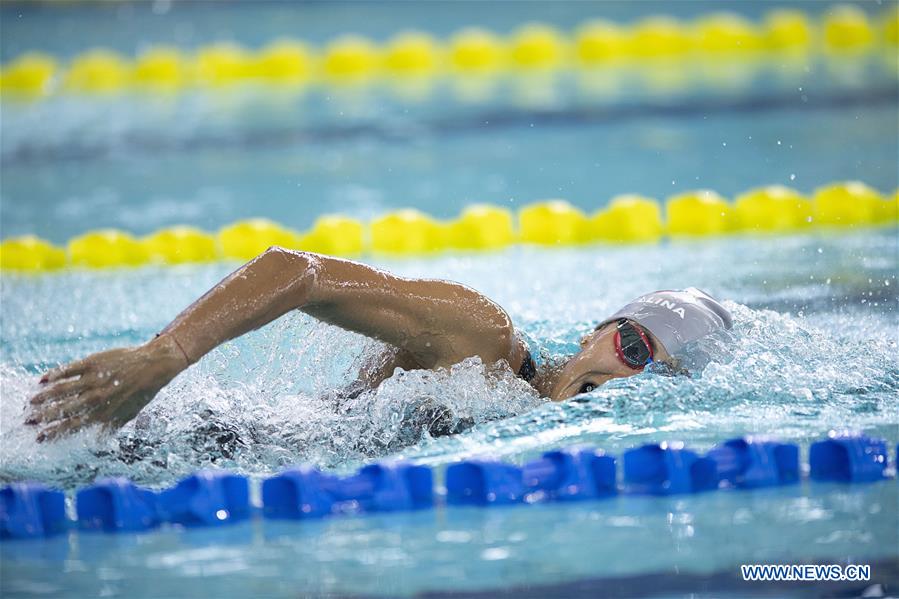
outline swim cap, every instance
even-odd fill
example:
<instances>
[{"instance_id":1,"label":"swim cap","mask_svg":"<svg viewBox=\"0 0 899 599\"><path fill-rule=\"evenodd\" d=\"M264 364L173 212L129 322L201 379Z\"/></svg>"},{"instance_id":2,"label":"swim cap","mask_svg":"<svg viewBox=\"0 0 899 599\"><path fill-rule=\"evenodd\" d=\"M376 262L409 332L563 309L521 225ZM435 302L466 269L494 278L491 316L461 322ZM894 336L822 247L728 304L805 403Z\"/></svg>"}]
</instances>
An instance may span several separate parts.
<instances>
[{"instance_id":1,"label":"swim cap","mask_svg":"<svg viewBox=\"0 0 899 599\"><path fill-rule=\"evenodd\" d=\"M681 291L667 290L654 292L639 297L623 307L603 322L599 326L625 318L637 323L652 334L670 355L674 356L691 342L722 329L730 329L732 325L732 316L718 301L699 289L691 287Z\"/></svg>"}]
</instances>

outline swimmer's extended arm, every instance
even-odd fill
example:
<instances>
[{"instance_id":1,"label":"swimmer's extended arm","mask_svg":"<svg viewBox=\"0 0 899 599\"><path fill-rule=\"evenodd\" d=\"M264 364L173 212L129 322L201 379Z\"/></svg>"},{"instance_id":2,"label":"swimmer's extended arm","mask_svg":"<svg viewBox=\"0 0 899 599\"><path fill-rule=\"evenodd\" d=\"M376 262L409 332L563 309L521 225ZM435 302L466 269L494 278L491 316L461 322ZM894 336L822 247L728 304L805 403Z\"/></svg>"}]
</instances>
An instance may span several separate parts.
<instances>
[{"instance_id":1,"label":"swimmer's extended arm","mask_svg":"<svg viewBox=\"0 0 899 599\"><path fill-rule=\"evenodd\" d=\"M467 357L477 355L487 362L516 357L517 349L511 321L499 306L469 287L446 281L402 278L360 263L309 253L272 248L232 274L177 317L160 335L169 336L183 349L187 361L193 362L223 342L265 325L291 310L299 309L323 321L391 344L413 355L423 369L451 365Z\"/></svg>"},{"instance_id":2,"label":"swimmer's extended arm","mask_svg":"<svg viewBox=\"0 0 899 599\"><path fill-rule=\"evenodd\" d=\"M184 311L153 340L142 346L103 352L54 370L43 377L42 384L51 384L30 400L35 407L27 422L47 425L38 438L58 436L95 423L119 426L133 418L178 373L222 343L267 324L295 308L335 325L390 343L411 355L424 368L447 366L471 356L480 356L486 363L504 359L517 368L523 359L524 349L516 341L511 321L499 306L468 287L446 281L407 279L355 262L308 253L273 248L235 271Z\"/></svg>"}]
</instances>

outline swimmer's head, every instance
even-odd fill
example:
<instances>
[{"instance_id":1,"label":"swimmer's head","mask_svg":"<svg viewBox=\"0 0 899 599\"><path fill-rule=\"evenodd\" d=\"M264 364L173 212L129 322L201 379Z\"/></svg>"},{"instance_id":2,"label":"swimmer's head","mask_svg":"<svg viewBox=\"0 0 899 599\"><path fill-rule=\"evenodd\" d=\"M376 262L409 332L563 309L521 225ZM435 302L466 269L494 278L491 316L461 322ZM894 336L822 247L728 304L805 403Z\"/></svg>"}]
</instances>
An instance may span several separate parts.
<instances>
[{"instance_id":1,"label":"swimmer's head","mask_svg":"<svg viewBox=\"0 0 899 599\"><path fill-rule=\"evenodd\" d=\"M559 401L587 392L611 379L630 376L641 372L646 365L652 362L660 362L673 365L688 344L717 331L732 328L731 314L714 298L694 287L679 291L659 291L640 296L617 311L597 326L593 333L582 339L582 350L567 362L560 373L551 392L551 399Z\"/></svg>"}]
</instances>

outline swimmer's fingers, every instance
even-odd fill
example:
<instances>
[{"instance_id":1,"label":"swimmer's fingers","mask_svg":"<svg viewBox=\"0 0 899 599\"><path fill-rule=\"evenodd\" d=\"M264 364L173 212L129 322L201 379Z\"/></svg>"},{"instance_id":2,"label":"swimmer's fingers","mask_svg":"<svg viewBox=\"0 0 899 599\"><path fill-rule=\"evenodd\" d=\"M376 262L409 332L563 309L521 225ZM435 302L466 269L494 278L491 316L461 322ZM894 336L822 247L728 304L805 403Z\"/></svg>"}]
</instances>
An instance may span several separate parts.
<instances>
[{"instance_id":1,"label":"swimmer's fingers","mask_svg":"<svg viewBox=\"0 0 899 599\"><path fill-rule=\"evenodd\" d=\"M56 384L41 391L33 396L30 401L31 404L37 406L50 402L54 402L69 396L76 394L83 389L84 383L80 380L69 381Z\"/></svg>"},{"instance_id":2,"label":"swimmer's fingers","mask_svg":"<svg viewBox=\"0 0 899 599\"><path fill-rule=\"evenodd\" d=\"M82 428L90 423L87 416L79 416L65 420L47 427L42 430L37 436L36 440L40 443L46 441L54 440L62 436L73 433Z\"/></svg>"},{"instance_id":3,"label":"swimmer's fingers","mask_svg":"<svg viewBox=\"0 0 899 599\"><path fill-rule=\"evenodd\" d=\"M46 373L40 380L41 384L51 383L59 380L81 375L86 371L90 364L87 358L69 364L52 369Z\"/></svg>"},{"instance_id":4,"label":"swimmer's fingers","mask_svg":"<svg viewBox=\"0 0 899 599\"><path fill-rule=\"evenodd\" d=\"M98 407L101 398L99 394L95 393L83 393L63 401L56 402L38 409L35 412L25 424L48 423L89 413Z\"/></svg>"}]
</instances>

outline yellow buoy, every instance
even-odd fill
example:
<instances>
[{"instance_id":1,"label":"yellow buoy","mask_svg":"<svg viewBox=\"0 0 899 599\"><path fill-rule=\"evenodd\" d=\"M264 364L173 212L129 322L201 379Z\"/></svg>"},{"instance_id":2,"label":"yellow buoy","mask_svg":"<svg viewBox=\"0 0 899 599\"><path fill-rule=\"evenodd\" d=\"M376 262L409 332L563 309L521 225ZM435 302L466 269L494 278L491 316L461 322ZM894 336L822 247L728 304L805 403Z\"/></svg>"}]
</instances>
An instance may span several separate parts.
<instances>
[{"instance_id":1,"label":"yellow buoy","mask_svg":"<svg viewBox=\"0 0 899 599\"><path fill-rule=\"evenodd\" d=\"M458 32L451 37L449 44L450 65L460 70L492 70L501 66L504 59L504 51L501 41L491 32L483 29L473 28L467 28Z\"/></svg>"},{"instance_id":2,"label":"yellow buoy","mask_svg":"<svg viewBox=\"0 0 899 599\"><path fill-rule=\"evenodd\" d=\"M560 245L580 243L588 239L589 233L588 221L584 213L564 200L551 200L526 206L519 212L519 230L522 241L543 245Z\"/></svg>"},{"instance_id":3,"label":"yellow buoy","mask_svg":"<svg viewBox=\"0 0 899 599\"><path fill-rule=\"evenodd\" d=\"M609 242L624 243L654 242L659 240L663 231L663 226L660 207L656 200L637 195L628 194L615 197L610 203L607 209L597 212L590 221L590 229L593 239Z\"/></svg>"},{"instance_id":4,"label":"yellow buoy","mask_svg":"<svg viewBox=\"0 0 899 599\"><path fill-rule=\"evenodd\" d=\"M69 260L73 265L93 267L134 266L147 262L147 256L141 244L132 235L112 228L90 232L69 241L68 248Z\"/></svg>"},{"instance_id":5,"label":"yellow buoy","mask_svg":"<svg viewBox=\"0 0 899 599\"><path fill-rule=\"evenodd\" d=\"M887 211L892 214L893 222L899 222L899 189L895 190L891 200L887 201L892 204L892 208Z\"/></svg>"},{"instance_id":6,"label":"yellow buoy","mask_svg":"<svg viewBox=\"0 0 899 599\"><path fill-rule=\"evenodd\" d=\"M890 197L881 197L879 201L872 201L871 206L872 210L871 217L871 222L878 225L885 224L891 224L896 223L899 218L899 190Z\"/></svg>"},{"instance_id":7,"label":"yellow buoy","mask_svg":"<svg viewBox=\"0 0 899 599\"><path fill-rule=\"evenodd\" d=\"M373 221L370 227L372 249L377 252L396 254L418 254L439 250L445 248L445 230L440 224L429 216L413 209L404 209L383 216Z\"/></svg>"},{"instance_id":8,"label":"yellow buoy","mask_svg":"<svg viewBox=\"0 0 899 599\"><path fill-rule=\"evenodd\" d=\"M89 51L75 58L71 63L68 71L65 76L65 86L71 89L87 92L107 92L119 90L124 87L130 82L131 66L126 59L117 53L106 49L98 48Z\"/></svg>"},{"instance_id":9,"label":"yellow buoy","mask_svg":"<svg viewBox=\"0 0 899 599\"><path fill-rule=\"evenodd\" d=\"M627 36L620 26L613 23L601 20L594 20L584 24L576 30L574 43L576 56L581 63L588 65L600 63L618 58L626 54L628 49L627 44Z\"/></svg>"},{"instance_id":10,"label":"yellow buoy","mask_svg":"<svg viewBox=\"0 0 899 599\"><path fill-rule=\"evenodd\" d=\"M764 38L766 46L772 49L801 48L807 47L810 43L812 38L812 28L805 13L797 10L780 9L771 11L766 14L764 22Z\"/></svg>"},{"instance_id":11,"label":"yellow buoy","mask_svg":"<svg viewBox=\"0 0 899 599\"><path fill-rule=\"evenodd\" d=\"M313 55L311 51L305 44L292 40L278 40L261 49L253 59L249 69L253 76L280 82L295 83L302 82L310 78L313 70Z\"/></svg>"},{"instance_id":12,"label":"yellow buoy","mask_svg":"<svg viewBox=\"0 0 899 599\"><path fill-rule=\"evenodd\" d=\"M691 36L681 22L669 17L650 17L637 23L631 31L630 42L630 52L634 55L640 57L657 57L677 55L682 54L690 50L692 46Z\"/></svg>"},{"instance_id":13,"label":"yellow buoy","mask_svg":"<svg viewBox=\"0 0 899 599\"><path fill-rule=\"evenodd\" d=\"M326 49L323 64L324 71L327 76L338 79L360 79L372 75L377 69L380 57L378 50L368 39L358 36L342 36L330 43Z\"/></svg>"},{"instance_id":14,"label":"yellow buoy","mask_svg":"<svg viewBox=\"0 0 899 599\"><path fill-rule=\"evenodd\" d=\"M231 43L217 43L202 48L197 52L195 60L197 77L202 83L215 86L229 84L245 78L250 75L250 68L252 64L251 58L247 51L239 45Z\"/></svg>"},{"instance_id":15,"label":"yellow buoy","mask_svg":"<svg viewBox=\"0 0 899 599\"><path fill-rule=\"evenodd\" d=\"M139 83L151 86L174 88L183 85L187 80L187 72L186 61L177 48L159 47L154 47L142 53L136 61L133 74L134 80Z\"/></svg>"},{"instance_id":16,"label":"yellow buoy","mask_svg":"<svg viewBox=\"0 0 899 599\"><path fill-rule=\"evenodd\" d=\"M432 36L419 32L406 32L398 35L389 42L385 50L384 65L389 72L400 74L412 74L419 75L433 72L438 67L440 51L438 44Z\"/></svg>"},{"instance_id":17,"label":"yellow buoy","mask_svg":"<svg viewBox=\"0 0 899 599\"><path fill-rule=\"evenodd\" d=\"M824 37L827 47L836 50L855 50L863 48L871 44L874 39L874 32L865 12L855 6L847 5L840 5L828 11L824 19Z\"/></svg>"},{"instance_id":18,"label":"yellow buoy","mask_svg":"<svg viewBox=\"0 0 899 599\"><path fill-rule=\"evenodd\" d=\"M762 44L762 37L761 33L755 24L739 15L731 13L717 13L698 19L694 25L697 47L701 50L712 53L744 51L751 51L759 49Z\"/></svg>"},{"instance_id":19,"label":"yellow buoy","mask_svg":"<svg viewBox=\"0 0 899 599\"><path fill-rule=\"evenodd\" d=\"M278 246L290 249L296 249L300 244L300 238L296 233L276 223L266 219L257 218L237 222L221 229L218 234L218 240L222 255L226 258L248 260L257 256L272 246Z\"/></svg>"},{"instance_id":20,"label":"yellow buoy","mask_svg":"<svg viewBox=\"0 0 899 599\"><path fill-rule=\"evenodd\" d=\"M736 198L734 208L735 225L741 230L767 232L786 232L809 226L812 215L812 203L796 190L780 185L773 185L748 191Z\"/></svg>"},{"instance_id":21,"label":"yellow buoy","mask_svg":"<svg viewBox=\"0 0 899 599\"><path fill-rule=\"evenodd\" d=\"M678 195L668 199L667 204L667 230L670 235L681 236L697 236L721 234L728 232L731 228L731 207L717 192L710 190L697 190Z\"/></svg>"},{"instance_id":22,"label":"yellow buoy","mask_svg":"<svg viewBox=\"0 0 899 599\"><path fill-rule=\"evenodd\" d=\"M450 245L458 249L475 250L486 250L503 248L511 244L515 238L512 213L505 208L488 205L472 205L465 208L459 218L451 223L449 229Z\"/></svg>"},{"instance_id":23,"label":"yellow buoy","mask_svg":"<svg viewBox=\"0 0 899 599\"><path fill-rule=\"evenodd\" d=\"M325 215L317 219L312 229L305 237L302 244L304 249L324 254L336 256L346 256L350 257L360 255L364 249L364 224L357 220L339 215Z\"/></svg>"},{"instance_id":24,"label":"yellow buoy","mask_svg":"<svg viewBox=\"0 0 899 599\"><path fill-rule=\"evenodd\" d=\"M187 226L174 226L156 232L140 241L150 261L172 264L212 261L217 257L216 241L214 236L196 228Z\"/></svg>"},{"instance_id":25,"label":"yellow buoy","mask_svg":"<svg viewBox=\"0 0 899 599\"><path fill-rule=\"evenodd\" d=\"M899 45L899 4L894 4L892 9L885 11L882 24L884 39L890 44L895 45Z\"/></svg>"},{"instance_id":26,"label":"yellow buoy","mask_svg":"<svg viewBox=\"0 0 899 599\"><path fill-rule=\"evenodd\" d=\"M7 270L13 270L35 272L54 270L64 267L66 260L65 251L44 240L32 235L5 239L0 245L0 268Z\"/></svg>"},{"instance_id":27,"label":"yellow buoy","mask_svg":"<svg viewBox=\"0 0 899 599\"><path fill-rule=\"evenodd\" d=\"M57 63L51 56L36 52L29 52L19 56L4 66L0 80L0 88L4 93L11 92L25 96L36 97L47 93L57 69Z\"/></svg>"},{"instance_id":28,"label":"yellow buoy","mask_svg":"<svg viewBox=\"0 0 899 599\"><path fill-rule=\"evenodd\" d=\"M564 40L559 32L554 28L540 24L528 24L514 32L509 42L509 56L515 65L524 68L551 68L559 65L564 58L565 52Z\"/></svg>"},{"instance_id":29,"label":"yellow buoy","mask_svg":"<svg viewBox=\"0 0 899 599\"><path fill-rule=\"evenodd\" d=\"M875 218L884 218L880 213L881 205L886 202L878 191L859 181L850 181L832 184L818 188L814 195L814 223L821 225L853 226L875 222Z\"/></svg>"}]
</instances>

